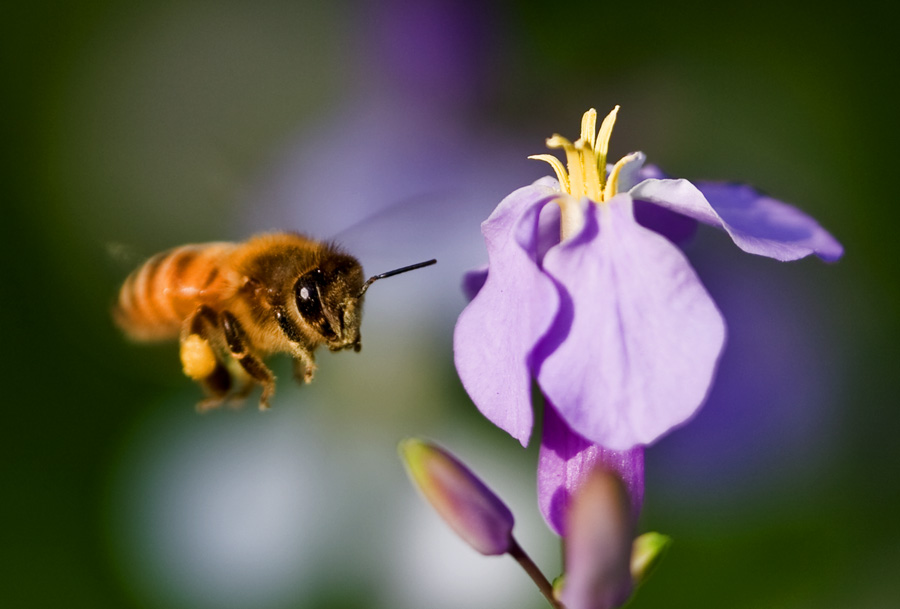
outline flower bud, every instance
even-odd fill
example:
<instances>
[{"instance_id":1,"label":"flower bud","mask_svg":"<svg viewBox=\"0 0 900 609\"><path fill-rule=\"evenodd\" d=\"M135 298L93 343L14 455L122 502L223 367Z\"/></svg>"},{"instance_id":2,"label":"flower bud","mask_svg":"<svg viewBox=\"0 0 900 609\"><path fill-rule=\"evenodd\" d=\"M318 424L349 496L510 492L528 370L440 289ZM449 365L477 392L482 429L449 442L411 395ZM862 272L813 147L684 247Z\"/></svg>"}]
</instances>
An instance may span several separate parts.
<instances>
[{"instance_id":1,"label":"flower bud","mask_svg":"<svg viewBox=\"0 0 900 609\"><path fill-rule=\"evenodd\" d=\"M567 609L607 609L622 606L631 594L632 582L630 568L634 526L630 501L624 484L618 476L603 468L597 468L590 473L575 494L567 514L565 537L566 572L559 598Z\"/></svg>"},{"instance_id":2,"label":"flower bud","mask_svg":"<svg viewBox=\"0 0 900 609\"><path fill-rule=\"evenodd\" d=\"M508 552L512 543L513 515L507 506L479 479L460 462L441 448L417 439L407 439L400 443L398 449L411 478L438 513L460 537L479 552L486 555L499 555Z\"/></svg>"}]
</instances>

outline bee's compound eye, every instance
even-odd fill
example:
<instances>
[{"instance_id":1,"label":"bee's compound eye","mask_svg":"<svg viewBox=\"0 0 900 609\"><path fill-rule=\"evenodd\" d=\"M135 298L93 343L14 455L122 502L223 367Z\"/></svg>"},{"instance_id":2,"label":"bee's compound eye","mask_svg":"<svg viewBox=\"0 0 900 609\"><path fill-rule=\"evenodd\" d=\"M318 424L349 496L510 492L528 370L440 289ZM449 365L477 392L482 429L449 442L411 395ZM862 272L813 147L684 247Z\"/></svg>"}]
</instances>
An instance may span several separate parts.
<instances>
[{"instance_id":1,"label":"bee's compound eye","mask_svg":"<svg viewBox=\"0 0 900 609\"><path fill-rule=\"evenodd\" d=\"M319 286L322 279L320 271L316 270L308 273L300 277L296 284L295 288L296 300L298 309L302 317L309 322L316 324L323 318L321 303L319 299Z\"/></svg>"},{"instance_id":2,"label":"bee's compound eye","mask_svg":"<svg viewBox=\"0 0 900 609\"><path fill-rule=\"evenodd\" d=\"M295 297L298 310L304 321L316 328L324 336L328 338L334 338L335 334L324 313L321 298L325 288L325 276L319 268L300 276L295 286Z\"/></svg>"}]
</instances>

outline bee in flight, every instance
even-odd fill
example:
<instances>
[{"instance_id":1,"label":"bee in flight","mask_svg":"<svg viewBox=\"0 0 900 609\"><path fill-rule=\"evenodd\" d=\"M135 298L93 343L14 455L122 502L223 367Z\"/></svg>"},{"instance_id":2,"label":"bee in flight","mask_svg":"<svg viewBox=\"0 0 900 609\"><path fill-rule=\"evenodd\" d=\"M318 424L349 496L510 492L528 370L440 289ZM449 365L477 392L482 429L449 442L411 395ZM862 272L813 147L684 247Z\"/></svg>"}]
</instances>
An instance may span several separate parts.
<instances>
[{"instance_id":1,"label":"bee in flight","mask_svg":"<svg viewBox=\"0 0 900 609\"><path fill-rule=\"evenodd\" d=\"M181 363L185 374L200 383L209 397L197 405L201 412L218 406L231 395L243 399L257 383L263 387L259 407L267 410L275 389L275 377L262 358L282 351L292 356L295 377L309 384L316 372L314 352L323 343L332 351L361 348L360 328L364 293L374 281L436 263L434 259L364 279L360 261L333 245L290 233L260 234L243 243L216 242L181 246L155 255L133 272L122 285L113 313L115 321L128 336L141 342L179 339Z\"/></svg>"}]
</instances>

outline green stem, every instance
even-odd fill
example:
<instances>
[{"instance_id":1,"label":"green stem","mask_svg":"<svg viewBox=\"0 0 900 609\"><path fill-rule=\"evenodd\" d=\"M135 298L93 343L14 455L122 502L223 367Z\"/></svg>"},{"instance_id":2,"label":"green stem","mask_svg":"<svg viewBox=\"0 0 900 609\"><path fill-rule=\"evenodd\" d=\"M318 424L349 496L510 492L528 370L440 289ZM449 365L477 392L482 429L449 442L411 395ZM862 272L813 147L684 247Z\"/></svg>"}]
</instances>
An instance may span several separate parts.
<instances>
[{"instance_id":1,"label":"green stem","mask_svg":"<svg viewBox=\"0 0 900 609\"><path fill-rule=\"evenodd\" d=\"M566 609L554 598L552 585L543 574L532 560L519 545L515 539L511 539L511 545L508 552L522 567L535 583L550 605L555 609Z\"/></svg>"}]
</instances>

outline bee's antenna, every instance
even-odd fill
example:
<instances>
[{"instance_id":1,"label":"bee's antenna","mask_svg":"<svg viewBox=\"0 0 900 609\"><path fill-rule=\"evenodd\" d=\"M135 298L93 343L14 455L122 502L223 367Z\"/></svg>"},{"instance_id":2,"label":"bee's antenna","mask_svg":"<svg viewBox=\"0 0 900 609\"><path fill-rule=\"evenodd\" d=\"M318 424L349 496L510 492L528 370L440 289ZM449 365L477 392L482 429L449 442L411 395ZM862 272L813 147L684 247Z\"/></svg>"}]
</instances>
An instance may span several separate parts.
<instances>
[{"instance_id":1,"label":"bee's antenna","mask_svg":"<svg viewBox=\"0 0 900 609\"><path fill-rule=\"evenodd\" d=\"M362 297L372 283L378 280L394 276L403 273L421 268L435 264L437 261L435 258L430 260L403 267L380 274L370 277L364 284L358 296L358 297Z\"/></svg>"}]
</instances>

